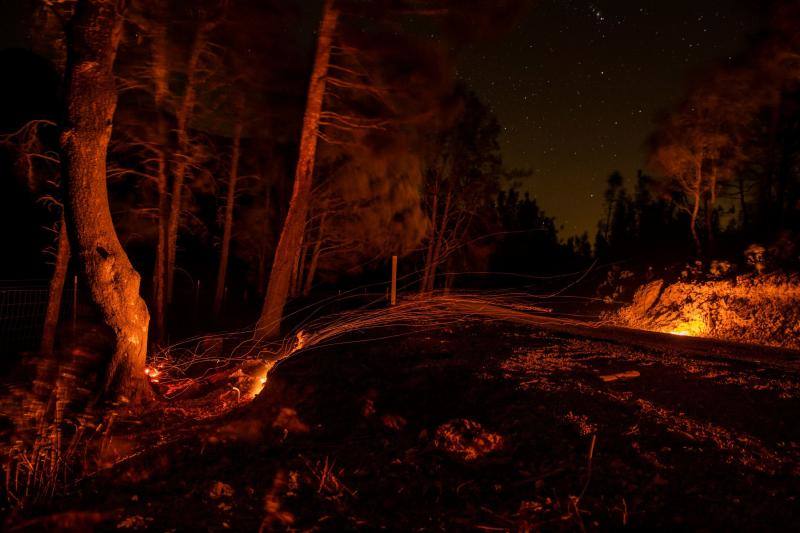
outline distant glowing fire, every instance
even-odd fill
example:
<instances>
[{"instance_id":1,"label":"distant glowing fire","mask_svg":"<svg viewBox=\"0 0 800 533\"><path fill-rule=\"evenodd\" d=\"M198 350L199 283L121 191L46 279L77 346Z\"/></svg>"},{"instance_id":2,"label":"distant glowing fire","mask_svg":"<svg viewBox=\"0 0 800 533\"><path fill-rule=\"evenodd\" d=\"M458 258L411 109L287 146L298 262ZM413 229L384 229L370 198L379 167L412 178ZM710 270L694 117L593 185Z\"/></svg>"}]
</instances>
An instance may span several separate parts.
<instances>
[{"instance_id":1,"label":"distant glowing fire","mask_svg":"<svg viewBox=\"0 0 800 533\"><path fill-rule=\"evenodd\" d=\"M673 335L682 336L703 336L707 331L707 325L705 320L699 316L693 316L687 320L682 321L676 325L671 329L664 331Z\"/></svg>"}]
</instances>

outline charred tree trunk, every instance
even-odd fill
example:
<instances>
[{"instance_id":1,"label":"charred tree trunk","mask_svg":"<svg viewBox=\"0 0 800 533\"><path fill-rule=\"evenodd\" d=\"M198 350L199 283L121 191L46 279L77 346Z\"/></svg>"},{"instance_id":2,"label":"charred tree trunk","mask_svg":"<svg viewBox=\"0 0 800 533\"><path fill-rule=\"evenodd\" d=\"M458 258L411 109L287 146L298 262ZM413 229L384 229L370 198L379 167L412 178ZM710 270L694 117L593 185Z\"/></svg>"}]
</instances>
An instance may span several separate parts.
<instances>
[{"instance_id":1,"label":"charred tree trunk","mask_svg":"<svg viewBox=\"0 0 800 533\"><path fill-rule=\"evenodd\" d=\"M53 353L61 308L62 297L67 273L70 255L70 246L63 211L59 223L59 231L55 265L49 287L48 300L40 350L43 355L49 355Z\"/></svg>"},{"instance_id":2,"label":"charred tree trunk","mask_svg":"<svg viewBox=\"0 0 800 533\"><path fill-rule=\"evenodd\" d=\"M80 269L90 290L91 298L115 336L114 349L107 363L101 394L110 399L136 401L152 393L144 375L149 317L147 308L139 293L140 277L131 264L115 232L109 207L106 183L106 158L117 97L113 67L122 31L122 17L114 0L79 0L68 33L64 121L60 141L62 157L62 169L66 192L65 210L70 236Z\"/></svg>"},{"instance_id":3,"label":"charred tree trunk","mask_svg":"<svg viewBox=\"0 0 800 533\"><path fill-rule=\"evenodd\" d=\"M221 310L224 294L233 224L240 153L240 146L243 128L241 106L238 113L239 117L234 130L231 153L231 158L228 187L226 199L222 245L216 285L216 289L213 310L214 316L218 317Z\"/></svg>"},{"instance_id":4,"label":"charred tree trunk","mask_svg":"<svg viewBox=\"0 0 800 533\"><path fill-rule=\"evenodd\" d=\"M278 336L282 317L290 286L293 262L301 246L310 199L320 117L324 95L333 37L338 17L338 13L333 4L333 0L326 0L324 5L313 69L310 82L300 144L299 155L289 208L274 257L272 269L262 312L256 328L256 338L261 339Z\"/></svg>"}]
</instances>

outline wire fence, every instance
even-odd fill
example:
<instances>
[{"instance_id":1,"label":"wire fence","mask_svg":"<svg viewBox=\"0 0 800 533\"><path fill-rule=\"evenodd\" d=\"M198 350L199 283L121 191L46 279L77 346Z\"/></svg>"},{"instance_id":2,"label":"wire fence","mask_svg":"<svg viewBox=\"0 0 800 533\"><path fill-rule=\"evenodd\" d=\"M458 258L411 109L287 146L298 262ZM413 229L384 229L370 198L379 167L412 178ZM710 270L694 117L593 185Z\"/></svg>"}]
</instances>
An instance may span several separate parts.
<instances>
[{"instance_id":1,"label":"wire fence","mask_svg":"<svg viewBox=\"0 0 800 533\"><path fill-rule=\"evenodd\" d=\"M49 288L49 280L0 280L0 355L11 355L38 350L41 339L48 300ZM64 288L61 304L61 321L74 319L78 295L75 278L70 278Z\"/></svg>"}]
</instances>

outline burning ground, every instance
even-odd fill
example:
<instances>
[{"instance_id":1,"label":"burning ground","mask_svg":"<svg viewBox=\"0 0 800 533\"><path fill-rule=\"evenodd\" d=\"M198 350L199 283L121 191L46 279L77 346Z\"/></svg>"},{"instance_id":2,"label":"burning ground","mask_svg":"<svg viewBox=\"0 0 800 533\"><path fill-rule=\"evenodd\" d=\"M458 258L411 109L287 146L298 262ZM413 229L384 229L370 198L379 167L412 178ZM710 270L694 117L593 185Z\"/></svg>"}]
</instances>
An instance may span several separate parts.
<instances>
[{"instance_id":1,"label":"burning ground","mask_svg":"<svg viewBox=\"0 0 800 533\"><path fill-rule=\"evenodd\" d=\"M433 329L392 327L378 335L354 332L276 364L259 396L222 416L188 424L164 442L80 482L45 508L29 508L7 519L6 525L22 529L58 524L79 529L233 530L316 529L476 529L485 531L638 527L732 529L766 527L796 530L800 525L796 496L800 487L800 430L795 422L800 409L800 381L795 373L720 360L687 359L674 353L636 350L619 345L542 332L535 328L480 319Z\"/></svg>"}]
</instances>

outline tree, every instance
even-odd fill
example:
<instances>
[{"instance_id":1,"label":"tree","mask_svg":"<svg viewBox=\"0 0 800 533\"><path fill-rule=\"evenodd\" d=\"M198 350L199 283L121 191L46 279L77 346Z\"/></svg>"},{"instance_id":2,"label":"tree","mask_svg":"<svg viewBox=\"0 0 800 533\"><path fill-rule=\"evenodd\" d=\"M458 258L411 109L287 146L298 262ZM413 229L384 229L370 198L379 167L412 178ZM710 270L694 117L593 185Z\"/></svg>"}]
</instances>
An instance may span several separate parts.
<instances>
[{"instance_id":1,"label":"tree","mask_svg":"<svg viewBox=\"0 0 800 533\"><path fill-rule=\"evenodd\" d=\"M274 337L279 334L283 310L289 293L294 260L300 253L310 199L318 136L324 95L333 39L339 14L332 0L325 0L304 116L298 158L290 204L275 253L266 295L261 314L256 326L256 338L261 339Z\"/></svg>"},{"instance_id":2,"label":"tree","mask_svg":"<svg viewBox=\"0 0 800 533\"><path fill-rule=\"evenodd\" d=\"M432 152L426 170L426 208L430 221L430 229L427 238L424 267L420 288L421 292L429 292L434 289L437 270L456 253L462 250L467 241L467 237L481 221L481 217L492 212L491 201L499 190L499 183L504 174L498 140L500 128L496 118L486 106L474 94L462 92L457 95L460 110L454 124L444 128L430 146Z\"/></svg>"},{"instance_id":3,"label":"tree","mask_svg":"<svg viewBox=\"0 0 800 533\"><path fill-rule=\"evenodd\" d=\"M611 173L607 180L607 186L604 195L604 200L606 208L606 216L602 231L604 240L609 241L610 235L611 223L615 205L619 191L623 186L623 176L617 171Z\"/></svg>"},{"instance_id":4,"label":"tree","mask_svg":"<svg viewBox=\"0 0 800 533\"><path fill-rule=\"evenodd\" d=\"M101 391L104 395L115 400L140 400L151 394L144 371L147 348L149 313L139 293L140 277L131 264L117 236L110 211L106 183L106 159L117 98L113 67L123 28L122 14L116 0L79 0L69 24L64 104L64 119L60 141L63 177L66 187L65 207L67 224L77 261L90 293L92 301L100 311L103 321L113 332L114 346L106 365Z\"/></svg>"},{"instance_id":5,"label":"tree","mask_svg":"<svg viewBox=\"0 0 800 533\"><path fill-rule=\"evenodd\" d=\"M65 221L59 172L60 160L51 147L56 144L52 134L56 125L52 120L31 120L17 131L0 138L0 143L14 146L24 167L28 185L41 199L57 209L58 213L54 232L57 236L55 241L54 266L48 289L48 298L39 351L44 355L51 355L54 349L63 293L70 256L70 246Z\"/></svg>"},{"instance_id":6,"label":"tree","mask_svg":"<svg viewBox=\"0 0 800 533\"><path fill-rule=\"evenodd\" d=\"M221 22L227 3L223 0L220 4L220 12L210 15L201 11L201 20L198 22L189 53L189 57L185 67L185 88L175 111L176 123L175 127L177 158L173 166L166 234L166 265L165 272L166 278L164 285L167 302L172 302L178 233L181 219L184 193L184 183L192 163L189 128L197 103L197 93L201 80L201 60L208 43L209 34Z\"/></svg>"},{"instance_id":7,"label":"tree","mask_svg":"<svg viewBox=\"0 0 800 533\"><path fill-rule=\"evenodd\" d=\"M241 96L236 101L234 113L237 118L234 127L229 168L226 199L224 210L223 233L217 276L213 312L217 318L221 310L225 291L225 287L233 226L237 184L239 176L239 165L243 127L244 103Z\"/></svg>"},{"instance_id":8,"label":"tree","mask_svg":"<svg viewBox=\"0 0 800 533\"><path fill-rule=\"evenodd\" d=\"M685 203L681 206L690 214L689 228L698 256L702 251L702 246L697 229L697 222L702 198L708 187L708 181L703 171L703 164L705 157L704 146L702 141L703 133L690 124L684 124L681 118L675 117L662 126L650 155L650 165L666 174L670 178L669 186L682 193Z\"/></svg>"}]
</instances>

